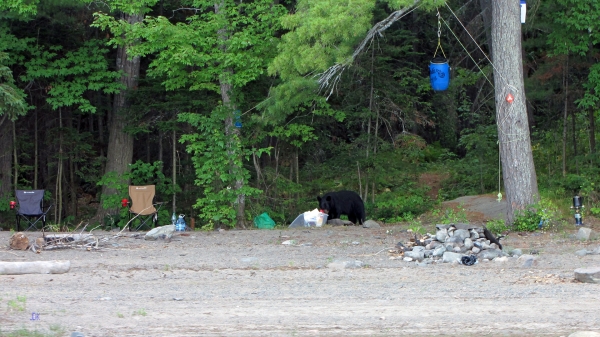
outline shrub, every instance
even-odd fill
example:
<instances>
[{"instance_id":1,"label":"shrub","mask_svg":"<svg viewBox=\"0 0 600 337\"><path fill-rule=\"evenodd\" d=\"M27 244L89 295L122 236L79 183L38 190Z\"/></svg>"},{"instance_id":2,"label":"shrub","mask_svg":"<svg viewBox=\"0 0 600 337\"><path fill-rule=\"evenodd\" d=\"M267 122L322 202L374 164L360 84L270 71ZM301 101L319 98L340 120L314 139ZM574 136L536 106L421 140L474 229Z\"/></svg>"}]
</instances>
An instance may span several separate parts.
<instances>
[{"instance_id":1,"label":"shrub","mask_svg":"<svg viewBox=\"0 0 600 337\"><path fill-rule=\"evenodd\" d=\"M493 234L496 236L507 231L508 229L503 219L493 219L495 220L488 221L486 224L487 229Z\"/></svg>"},{"instance_id":2,"label":"shrub","mask_svg":"<svg viewBox=\"0 0 600 337\"><path fill-rule=\"evenodd\" d=\"M544 228L547 229L555 227L561 222L561 215L560 210L552 201L543 198L540 202L530 205L523 210L519 211L516 215L512 228L517 231L529 231L529 232Z\"/></svg>"}]
</instances>

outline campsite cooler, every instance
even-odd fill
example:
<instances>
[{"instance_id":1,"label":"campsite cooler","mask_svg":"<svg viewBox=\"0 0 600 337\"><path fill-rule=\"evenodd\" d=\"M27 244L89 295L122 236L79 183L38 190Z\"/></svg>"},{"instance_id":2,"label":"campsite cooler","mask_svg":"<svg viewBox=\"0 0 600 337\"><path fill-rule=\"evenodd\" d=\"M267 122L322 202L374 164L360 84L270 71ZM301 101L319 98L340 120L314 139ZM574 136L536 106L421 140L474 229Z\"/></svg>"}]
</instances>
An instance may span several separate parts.
<instances>
[{"instance_id":1,"label":"campsite cooler","mask_svg":"<svg viewBox=\"0 0 600 337\"><path fill-rule=\"evenodd\" d=\"M290 228L299 227L320 227L327 222L328 215L324 213L316 211L305 212L301 214L291 223Z\"/></svg>"}]
</instances>

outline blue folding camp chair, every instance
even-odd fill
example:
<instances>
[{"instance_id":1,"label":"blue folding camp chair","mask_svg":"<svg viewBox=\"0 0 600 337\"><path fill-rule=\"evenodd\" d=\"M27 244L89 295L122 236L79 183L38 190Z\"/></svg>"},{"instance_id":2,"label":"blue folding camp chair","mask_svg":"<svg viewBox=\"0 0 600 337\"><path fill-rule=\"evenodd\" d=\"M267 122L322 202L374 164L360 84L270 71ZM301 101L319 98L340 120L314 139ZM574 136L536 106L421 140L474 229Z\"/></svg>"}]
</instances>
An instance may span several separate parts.
<instances>
[{"instance_id":1,"label":"blue folding camp chair","mask_svg":"<svg viewBox=\"0 0 600 337\"><path fill-rule=\"evenodd\" d=\"M15 193L17 201L15 205L16 217L16 230L20 232L20 223L22 219L26 220L28 225L26 231L30 230L33 228L38 229L36 225L38 222L42 222L42 228L46 227L46 215L52 206L51 204L45 209L43 200L44 194L44 190L16 190Z\"/></svg>"}]
</instances>

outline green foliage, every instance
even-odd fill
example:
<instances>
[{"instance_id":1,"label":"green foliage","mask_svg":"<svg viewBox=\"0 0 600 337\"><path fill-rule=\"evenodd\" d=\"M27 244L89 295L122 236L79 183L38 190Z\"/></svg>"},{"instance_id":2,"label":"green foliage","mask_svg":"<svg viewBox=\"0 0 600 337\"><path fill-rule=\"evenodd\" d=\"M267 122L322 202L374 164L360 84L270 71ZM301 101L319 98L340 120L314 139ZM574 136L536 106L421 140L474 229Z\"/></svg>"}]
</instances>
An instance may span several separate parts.
<instances>
[{"instance_id":1,"label":"green foliage","mask_svg":"<svg viewBox=\"0 0 600 337\"><path fill-rule=\"evenodd\" d=\"M371 25L372 11L376 2L372 0L364 0L348 2L330 0L314 1L301 0L297 2L295 12L282 18L282 27L290 32L282 36L282 42L279 46L279 53L269 68L269 74L280 74L282 78L286 79L318 71L323 71L335 63L345 63L348 57L352 53L355 43L364 36Z\"/></svg>"},{"instance_id":2,"label":"green foliage","mask_svg":"<svg viewBox=\"0 0 600 337\"><path fill-rule=\"evenodd\" d=\"M8 308L9 310L20 311L25 311L26 307L26 297L24 296L19 296L17 295L15 300L10 300L7 302Z\"/></svg>"},{"instance_id":3,"label":"green foliage","mask_svg":"<svg viewBox=\"0 0 600 337\"><path fill-rule=\"evenodd\" d=\"M501 219L493 219L495 220L491 220L486 223L486 226L489 231L496 236L497 236L504 233L508 231L508 227L506 225L505 220Z\"/></svg>"},{"instance_id":4,"label":"green foliage","mask_svg":"<svg viewBox=\"0 0 600 337\"><path fill-rule=\"evenodd\" d=\"M134 315L146 316L147 314L146 310L142 308L141 309L134 311L133 314Z\"/></svg>"},{"instance_id":5,"label":"green foliage","mask_svg":"<svg viewBox=\"0 0 600 337\"><path fill-rule=\"evenodd\" d=\"M583 2L576 0L557 0L546 5L555 6L552 9L552 15L556 24L553 31L548 35L548 39L551 46L555 49L555 53L560 54L566 54L570 52L574 52L583 55L589 50L590 46L597 44L600 40L600 23L597 18L600 16L600 5L595 1L587 2Z\"/></svg>"},{"instance_id":6,"label":"green foliage","mask_svg":"<svg viewBox=\"0 0 600 337\"><path fill-rule=\"evenodd\" d=\"M75 107L83 112L95 112L96 108L86 97L86 91L97 91L112 95L123 89L121 84L116 81L120 76L119 72L109 70L108 61L106 57L108 50L99 39L86 42L76 50L62 54L62 46L56 46L45 49L41 47L31 50L34 56L27 64L27 74L21 78L28 81L44 78L49 80L48 95L47 101L54 110L63 107Z\"/></svg>"},{"instance_id":7,"label":"green foliage","mask_svg":"<svg viewBox=\"0 0 600 337\"><path fill-rule=\"evenodd\" d=\"M539 229L547 229L556 228L561 224L562 220L561 221L562 215L560 209L554 202L546 198L542 198L538 203L530 205L526 208L517 212L515 218L514 222L512 225L512 229L516 231L527 232L535 231Z\"/></svg>"},{"instance_id":8,"label":"green foliage","mask_svg":"<svg viewBox=\"0 0 600 337\"><path fill-rule=\"evenodd\" d=\"M409 227L408 229L414 233L421 234L419 235L424 235L428 232L427 231L423 226L421 222L421 221L416 220L413 219L409 220Z\"/></svg>"},{"instance_id":9,"label":"green foliage","mask_svg":"<svg viewBox=\"0 0 600 337\"><path fill-rule=\"evenodd\" d=\"M171 180L166 178L163 172L163 166L162 162L158 161L151 163L146 163L139 160L135 163L129 165L129 170L120 176L115 172L108 172L101 178L97 184L99 186L105 186L110 189L114 189L117 193L102 196L101 205L104 209L118 209L117 214L108 215L103 224L111 227L116 225L122 228L126 225L129 219L128 212L128 208L122 208L121 201L124 198L128 198L129 185L155 185L156 191L155 201L161 202L166 200L175 193L180 191L179 186L173 186ZM164 224L170 223L170 215L168 210L164 209L160 209L158 213L158 222Z\"/></svg>"},{"instance_id":10,"label":"green foliage","mask_svg":"<svg viewBox=\"0 0 600 337\"><path fill-rule=\"evenodd\" d=\"M455 208L448 208L444 210L440 211L434 212L434 216L440 216L439 223L445 224L464 223L468 223L466 212L462 204Z\"/></svg>"},{"instance_id":11,"label":"green foliage","mask_svg":"<svg viewBox=\"0 0 600 337\"><path fill-rule=\"evenodd\" d=\"M218 80L231 84L235 88L240 88L262 75L268 61L273 55L277 41L273 36L279 27L277 20L284 12L284 7L267 0L248 2L238 2L227 0L222 2L217 14L214 10L214 2L204 1L193 1L198 10L184 22L174 23L164 17L146 17L142 23L131 25L126 21L118 20L101 13L96 13L96 20L92 26L110 30L115 35L110 44L132 44L129 51L133 55L145 56L153 54L148 75L164 79L163 83L168 91L180 88L188 88L192 90L208 90L219 92ZM222 34L224 27L227 27L226 32Z\"/></svg>"},{"instance_id":12,"label":"green foliage","mask_svg":"<svg viewBox=\"0 0 600 337\"><path fill-rule=\"evenodd\" d=\"M526 209L518 211L515 217L512 227L515 231L524 232L531 232L537 230L540 224L540 217L535 209L531 208L526 208Z\"/></svg>"},{"instance_id":13,"label":"green foliage","mask_svg":"<svg viewBox=\"0 0 600 337\"><path fill-rule=\"evenodd\" d=\"M4 65L8 59L8 55L0 50L0 116L6 115L9 116L10 120L15 120L20 115L24 115L29 108L24 99L26 96L23 91L15 86L12 72L8 67Z\"/></svg>"},{"instance_id":14,"label":"green foliage","mask_svg":"<svg viewBox=\"0 0 600 337\"><path fill-rule=\"evenodd\" d=\"M0 335L7 337L57 337L64 336L65 330L59 326L51 326L50 329L52 331L48 332L35 330L32 331L28 329L24 328L18 329L11 332L5 332L2 330L0 330Z\"/></svg>"},{"instance_id":15,"label":"green foliage","mask_svg":"<svg viewBox=\"0 0 600 337\"><path fill-rule=\"evenodd\" d=\"M2 19L5 15L9 17L13 16L20 19L26 19L36 14L39 0L2 0L0 3L0 19Z\"/></svg>"},{"instance_id":16,"label":"green foliage","mask_svg":"<svg viewBox=\"0 0 600 337\"><path fill-rule=\"evenodd\" d=\"M600 93L600 63L595 63L590 67L588 76L587 78L587 82L583 83L583 87L586 89L585 93L583 97L576 101L577 106L582 109L596 109L597 105L600 100L598 93Z\"/></svg>"},{"instance_id":17,"label":"green foliage","mask_svg":"<svg viewBox=\"0 0 600 337\"><path fill-rule=\"evenodd\" d=\"M208 116L190 113L184 113L179 115L180 120L188 123L197 129L197 133L183 135L179 141L187 144L186 151L193 155L193 163L196 173L195 184L203 188L203 195L198 198L194 207L200 210L199 216L207 226L214 226L214 224L223 224L234 227L236 223L236 209L234 205L238 199L238 195L249 197L257 196L261 191L248 185L250 173L244 166L243 159L247 160L252 151L243 147L237 134L233 133L227 135L223 127L223 120L231 114L231 110L223 106L219 106ZM239 182L243 182L242 188L234 188ZM259 149L258 154L263 153L267 149Z\"/></svg>"},{"instance_id":18,"label":"green foliage","mask_svg":"<svg viewBox=\"0 0 600 337\"><path fill-rule=\"evenodd\" d=\"M431 208L433 204L427 197L422 194L398 194L389 192L377 196L375 204L366 208L370 218L378 219L387 222L395 222L408 221L414 219L414 216L425 212ZM419 191L411 191L414 193Z\"/></svg>"}]
</instances>

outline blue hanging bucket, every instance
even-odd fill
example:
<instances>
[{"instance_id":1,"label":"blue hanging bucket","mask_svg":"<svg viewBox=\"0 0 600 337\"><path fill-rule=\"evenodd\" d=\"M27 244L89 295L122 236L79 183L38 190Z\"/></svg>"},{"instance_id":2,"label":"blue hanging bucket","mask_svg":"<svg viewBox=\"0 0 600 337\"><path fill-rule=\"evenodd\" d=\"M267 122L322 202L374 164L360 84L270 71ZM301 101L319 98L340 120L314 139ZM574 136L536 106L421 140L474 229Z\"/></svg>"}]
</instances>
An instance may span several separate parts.
<instances>
[{"instance_id":1,"label":"blue hanging bucket","mask_svg":"<svg viewBox=\"0 0 600 337\"><path fill-rule=\"evenodd\" d=\"M241 115L241 111L239 110L235 110L234 112L235 122L234 124L236 128L241 128L242 126Z\"/></svg>"},{"instance_id":2,"label":"blue hanging bucket","mask_svg":"<svg viewBox=\"0 0 600 337\"><path fill-rule=\"evenodd\" d=\"M448 63L448 60L442 57L437 57L430 61L429 69L430 75L430 80L431 86L434 91L442 91L447 90L450 82L450 67Z\"/></svg>"}]
</instances>

